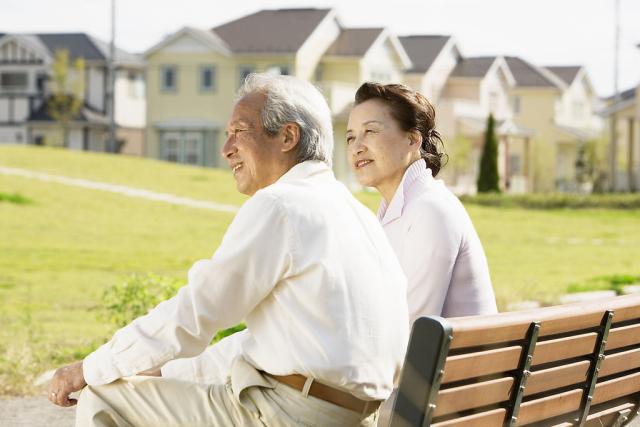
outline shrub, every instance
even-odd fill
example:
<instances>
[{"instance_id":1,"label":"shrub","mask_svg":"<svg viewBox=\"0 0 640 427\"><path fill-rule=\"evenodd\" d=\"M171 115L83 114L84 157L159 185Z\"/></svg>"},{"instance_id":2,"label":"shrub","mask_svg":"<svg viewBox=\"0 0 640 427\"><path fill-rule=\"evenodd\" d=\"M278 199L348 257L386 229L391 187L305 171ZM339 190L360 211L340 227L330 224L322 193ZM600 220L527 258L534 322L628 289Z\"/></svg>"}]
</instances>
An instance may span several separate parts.
<instances>
[{"instance_id":1,"label":"shrub","mask_svg":"<svg viewBox=\"0 0 640 427\"><path fill-rule=\"evenodd\" d=\"M461 196L460 199L465 203L487 206L502 207L511 208L515 207L531 209L563 209L567 208L574 209L616 209L627 210L640 209L640 194L595 194L585 195L566 193L551 193L547 194L537 193L532 194L516 195L492 194L480 194L473 196Z\"/></svg>"},{"instance_id":2,"label":"shrub","mask_svg":"<svg viewBox=\"0 0 640 427\"><path fill-rule=\"evenodd\" d=\"M585 282L568 285L567 292L572 293L605 290L614 290L617 294L621 294L624 287L628 285L640 284L640 276L628 275L614 275L610 276L601 276L590 279Z\"/></svg>"},{"instance_id":3,"label":"shrub","mask_svg":"<svg viewBox=\"0 0 640 427\"><path fill-rule=\"evenodd\" d=\"M16 204L28 204L33 202L29 199L17 193L12 194L4 193L0 192L0 202L4 201Z\"/></svg>"},{"instance_id":4,"label":"shrub","mask_svg":"<svg viewBox=\"0 0 640 427\"><path fill-rule=\"evenodd\" d=\"M99 316L119 328L124 327L138 317L145 315L148 311L161 302L174 296L184 283L177 279L151 274L134 274L125 278L124 282L112 286L105 290L103 297L104 312ZM215 342L238 331L245 329L245 324L240 324L227 329L218 331L213 340Z\"/></svg>"},{"instance_id":5,"label":"shrub","mask_svg":"<svg viewBox=\"0 0 640 427\"><path fill-rule=\"evenodd\" d=\"M484 144L480 162L480 170L477 182L477 190L480 193L495 192L500 192L499 184L498 163L498 143L495 131L495 121L493 115L489 115L485 136Z\"/></svg>"}]
</instances>

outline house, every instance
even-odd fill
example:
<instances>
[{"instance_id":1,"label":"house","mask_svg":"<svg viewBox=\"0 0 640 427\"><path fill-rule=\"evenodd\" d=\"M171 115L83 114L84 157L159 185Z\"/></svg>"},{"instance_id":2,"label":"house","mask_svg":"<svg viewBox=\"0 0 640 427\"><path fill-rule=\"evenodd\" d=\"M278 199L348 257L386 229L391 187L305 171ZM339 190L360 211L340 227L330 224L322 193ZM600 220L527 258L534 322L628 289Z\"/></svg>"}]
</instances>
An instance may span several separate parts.
<instances>
[{"instance_id":1,"label":"house","mask_svg":"<svg viewBox=\"0 0 640 427\"><path fill-rule=\"evenodd\" d=\"M182 163L219 167L227 165L220 157L220 151L224 143L224 129L233 105L237 91L247 75L254 72L268 72L295 76L309 80L313 79L322 54L337 37L339 30L334 11L327 9L281 9L260 11L208 30L184 28L172 34L145 52L147 64L147 156Z\"/></svg>"},{"instance_id":2,"label":"house","mask_svg":"<svg viewBox=\"0 0 640 427\"><path fill-rule=\"evenodd\" d=\"M640 85L622 91L616 96L607 97L607 105L601 112L607 123L607 131L611 136L611 129L615 127L616 137L615 150L609 142L607 155L609 162L609 168L614 170L609 170L609 175L616 178L609 183L615 191L624 191L637 192L640 188L640 101Z\"/></svg>"},{"instance_id":3,"label":"house","mask_svg":"<svg viewBox=\"0 0 640 427\"><path fill-rule=\"evenodd\" d=\"M83 150L106 151L108 134L107 89L109 45L84 33L59 33L55 34L5 34L0 37L0 143L12 143L61 146L67 144L70 149ZM115 61L116 67L115 96L115 120L117 128L118 151L129 154L142 155L143 149L145 110L143 64L140 58L117 48ZM82 78L84 82L83 104L79 113L71 122L68 141L63 140L60 126L49 114L48 101L54 90L52 80L52 68L56 52L62 49L67 50L71 61L82 57L86 63ZM72 79L81 78L73 75Z\"/></svg>"},{"instance_id":4,"label":"house","mask_svg":"<svg viewBox=\"0 0 640 427\"><path fill-rule=\"evenodd\" d=\"M538 190L547 191L551 190L566 191L589 191L590 182L580 182L579 171L575 167L583 161L579 156L586 143L603 144L603 122L596 112L599 108L599 101L585 68L581 66L548 66L544 68L559 78L565 85L560 97L555 101L553 123L554 133L553 137L555 146L555 170L553 174L555 181L554 186L544 185ZM553 152L548 154L553 157Z\"/></svg>"},{"instance_id":5,"label":"house","mask_svg":"<svg viewBox=\"0 0 640 427\"><path fill-rule=\"evenodd\" d=\"M224 129L236 96L236 92L248 74L255 72L264 72L295 76L312 82L321 90L327 99L334 118L334 134L336 143L334 153L334 168L338 176L348 182L354 182L347 161L344 143L348 113L357 87L366 79L388 82L401 81L403 71L411 64L396 37L383 28L344 28L332 9L303 8L264 10L242 17L209 30L184 28L170 35L144 53L147 64L147 156L176 162L218 167L227 166L219 154L224 143Z\"/></svg>"}]
</instances>

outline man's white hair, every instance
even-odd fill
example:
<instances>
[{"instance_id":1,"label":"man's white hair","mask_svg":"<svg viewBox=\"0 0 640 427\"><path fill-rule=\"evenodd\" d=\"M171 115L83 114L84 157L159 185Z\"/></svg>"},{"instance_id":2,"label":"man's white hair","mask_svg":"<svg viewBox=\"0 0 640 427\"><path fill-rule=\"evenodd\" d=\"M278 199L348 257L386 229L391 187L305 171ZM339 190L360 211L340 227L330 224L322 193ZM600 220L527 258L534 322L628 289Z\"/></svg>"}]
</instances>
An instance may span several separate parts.
<instances>
[{"instance_id":1,"label":"man's white hair","mask_svg":"<svg viewBox=\"0 0 640 427\"><path fill-rule=\"evenodd\" d=\"M296 123L300 129L300 139L297 150L297 161L316 160L322 161L331 166L333 151L333 130L330 110L325 99L318 89L308 82L291 76L274 75L261 73L253 73L248 76L239 91L239 97L258 92L265 95L266 101L261 115L264 129L269 135L274 135L287 123Z\"/></svg>"}]
</instances>

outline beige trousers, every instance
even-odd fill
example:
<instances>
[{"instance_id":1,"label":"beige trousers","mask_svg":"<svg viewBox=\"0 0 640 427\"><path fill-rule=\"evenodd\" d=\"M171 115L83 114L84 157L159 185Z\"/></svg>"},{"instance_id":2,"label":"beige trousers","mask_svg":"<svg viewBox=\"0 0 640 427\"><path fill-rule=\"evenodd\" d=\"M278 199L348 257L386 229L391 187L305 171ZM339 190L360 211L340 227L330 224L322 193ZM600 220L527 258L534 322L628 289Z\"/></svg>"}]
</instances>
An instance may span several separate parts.
<instances>
[{"instance_id":1,"label":"beige trousers","mask_svg":"<svg viewBox=\"0 0 640 427\"><path fill-rule=\"evenodd\" d=\"M361 414L302 393L271 378L263 375L252 366L240 358L234 362L229 380L223 385L209 385L186 382L173 379L140 376L124 378L113 383L100 386L87 386L80 395L76 413L76 427L95 426L223 426L375 426L378 412Z\"/></svg>"}]
</instances>

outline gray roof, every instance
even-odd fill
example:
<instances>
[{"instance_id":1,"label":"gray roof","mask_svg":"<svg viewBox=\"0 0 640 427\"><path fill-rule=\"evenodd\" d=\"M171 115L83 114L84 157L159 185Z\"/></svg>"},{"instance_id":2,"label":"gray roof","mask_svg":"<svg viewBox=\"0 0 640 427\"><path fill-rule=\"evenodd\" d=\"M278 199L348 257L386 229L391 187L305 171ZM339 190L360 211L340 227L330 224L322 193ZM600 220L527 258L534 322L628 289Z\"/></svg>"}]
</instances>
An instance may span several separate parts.
<instances>
[{"instance_id":1,"label":"gray roof","mask_svg":"<svg viewBox=\"0 0 640 427\"><path fill-rule=\"evenodd\" d=\"M492 65L496 60L496 57L474 57L472 58L464 58L460 60L450 75L453 77L478 78L484 78Z\"/></svg>"},{"instance_id":2,"label":"gray roof","mask_svg":"<svg viewBox=\"0 0 640 427\"><path fill-rule=\"evenodd\" d=\"M30 42L54 55L56 50L65 49L69 51L70 59L74 60L78 58L83 58L88 61L106 61L110 56L108 43L83 33L46 33L42 34L17 34L18 36L26 39ZM140 56L130 53L116 47L116 65L127 65L139 67L143 67L143 62Z\"/></svg>"},{"instance_id":3,"label":"gray roof","mask_svg":"<svg viewBox=\"0 0 640 427\"><path fill-rule=\"evenodd\" d=\"M309 8L307 9L289 9L263 10L216 27L211 30L225 41L233 52L238 53L296 53L320 23L329 13L331 9L319 9Z\"/></svg>"},{"instance_id":4,"label":"gray roof","mask_svg":"<svg viewBox=\"0 0 640 427\"><path fill-rule=\"evenodd\" d=\"M451 37L452 36L434 35L412 35L399 37L399 40L413 63L413 67L407 72L420 73L424 73L429 69L435 60Z\"/></svg>"},{"instance_id":5,"label":"gray roof","mask_svg":"<svg viewBox=\"0 0 640 427\"><path fill-rule=\"evenodd\" d=\"M552 72L566 83L567 85L571 85L575 79L578 73L582 67L580 66L546 66L545 68Z\"/></svg>"},{"instance_id":6,"label":"gray roof","mask_svg":"<svg viewBox=\"0 0 640 427\"><path fill-rule=\"evenodd\" d=\"M60 49L68 49L71 59L75 59L81 57L87 60L105 60L106 58L93 42L89 36L83 33L59 33L55 34L37 34L37 36L46 47L52 53Z\"/></svg>"},{"instance_id":7,"label":"gray roof","mask_svg":"<svg viewBox=\"0 0 640 427\"><path fill-rule=\"evenodd\" d=\"M619 101L625 101L633 99L636 97L636 86L630 88L619 93ZM615 99L615 95L612 95L604 99L610 101L614 101Z\"/></svg>"},{"instance_id":8,"label":"gray roof","mask_svg":"<svg viewBox=\"0 0 640 427\"><path fill-rule=\"evenodd\" d=\"M520 58L507 56L505 59L518 87L556 87L556 85L535 66L532 64Z\"/></svg>"},{"instance_id":9,"label":"gray roof","mask_svg":"<svg viewBox=\"0 0 640 427\"><path fill-rule=\"evenodd\" d=\"M385 28L346 28L341 31L339 36L326 52L326 55L345 56L363 56L369 49Z\"/></svg>"}]
</instances>

